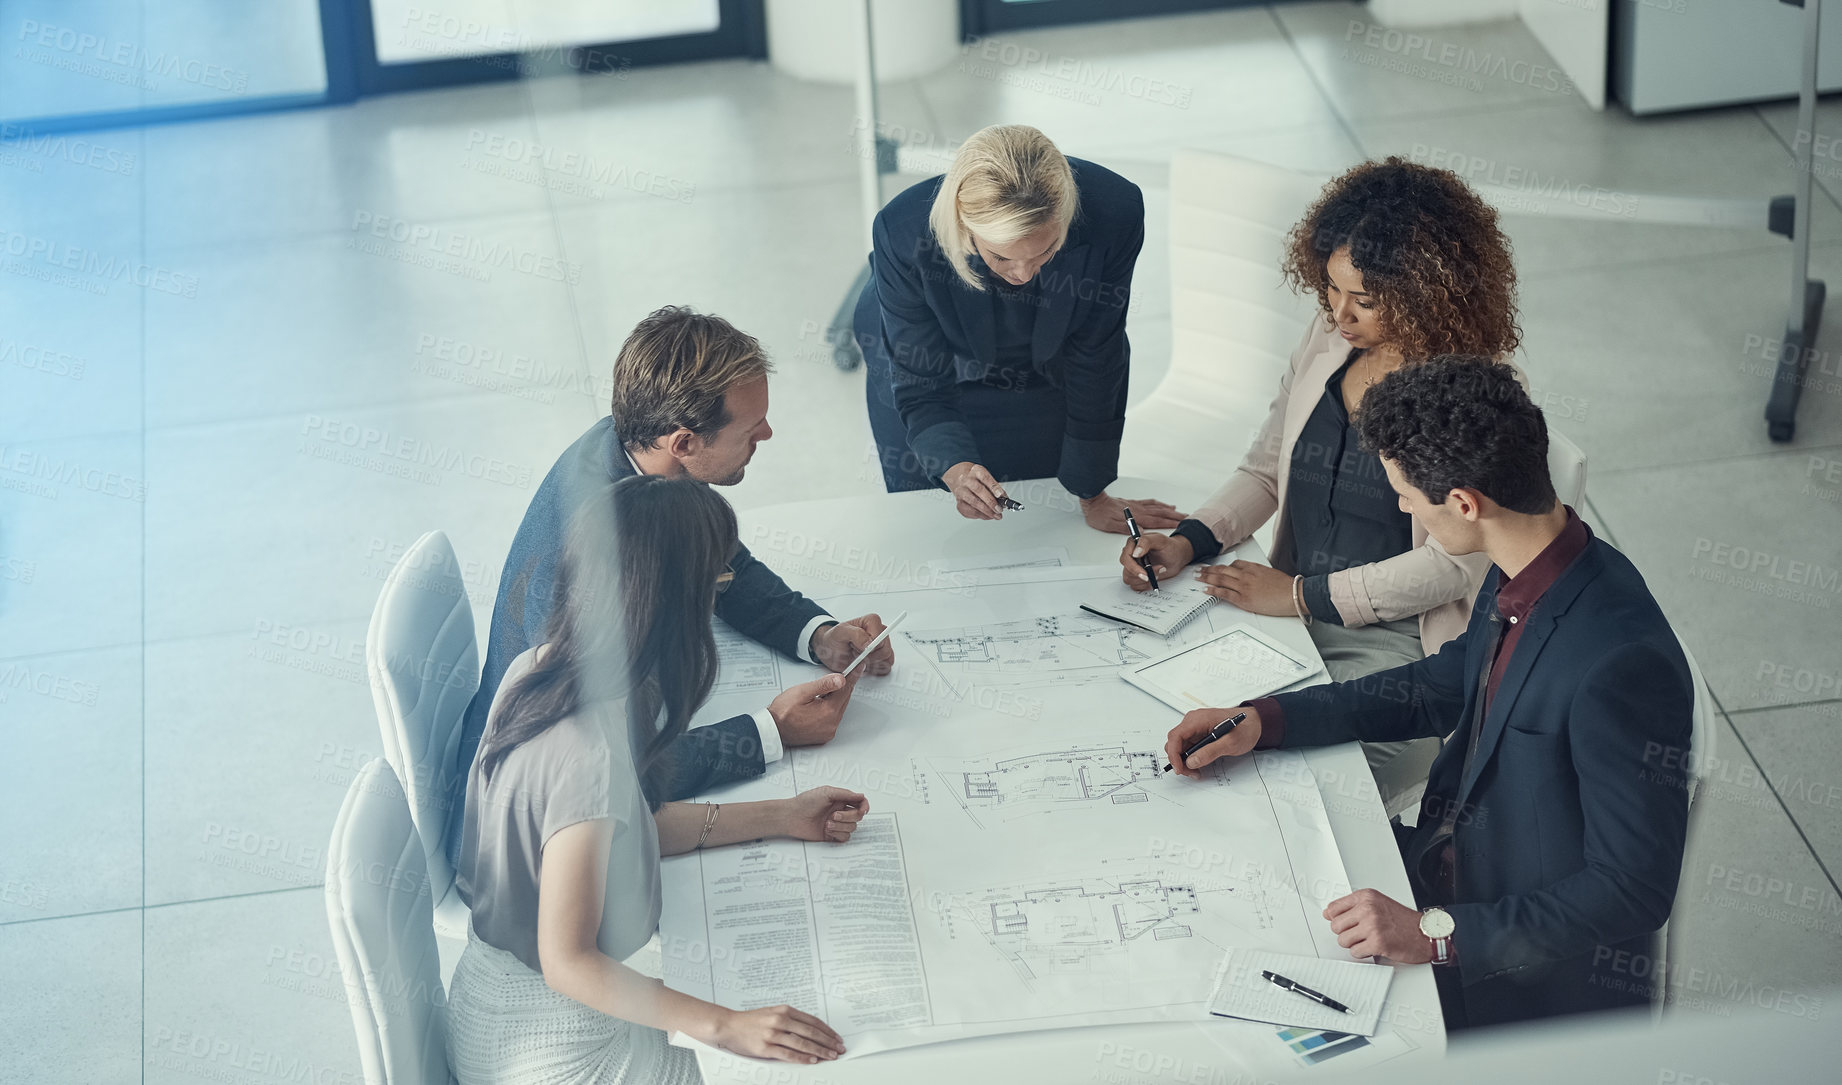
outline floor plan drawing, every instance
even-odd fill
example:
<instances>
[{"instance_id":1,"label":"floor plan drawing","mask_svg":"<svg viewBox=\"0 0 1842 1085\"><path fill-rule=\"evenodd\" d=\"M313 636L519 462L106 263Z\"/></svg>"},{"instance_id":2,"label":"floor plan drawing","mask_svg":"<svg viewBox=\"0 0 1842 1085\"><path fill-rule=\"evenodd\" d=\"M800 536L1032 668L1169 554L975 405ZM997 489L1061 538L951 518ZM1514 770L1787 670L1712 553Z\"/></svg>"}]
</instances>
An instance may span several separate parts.
<instances>
[{"instance_id":1,"label":"floor plan drawing","mask_svg":"<svg viewBox=\"0 0 1842 1085\"><path fill-rule=\"evenodd\" d=\"M936 758L931 767L950 794L981 829L989 827L981 814L1008 819L1022 815L1047 812L1071 804L1103 804L1121 806L1151 802L1153 795L1140 784L1162 776L1162 753L1146 743L1142 749L1118 743L954 762Z\"/></svg>"},{"instance_id":2,"label":"floor plan drawing","mask_svg":"<svg viewBox=\"0 0 1842 1085\"><path fill-rule=\"evenodd\" d=\"M1160 940L1192 937L1193 930L1180 921L1199 910L1194 885L1168 884L1157 878L1116 882L1092 879L1024 891L1020 896L988 902L988 935L1028 980L1048 971L1089 970L1095 963L1137 939L1151 936Z\"/></svg>"},{"instance_id":3,"label":"floor plan drawing","mask_svg":"<svg viewBox=\"0 0 1842 1085\"><path fill-rule=\"evenodd\" d=\"M1202 908L1195 883L1153 876L1111 878L1103 875L1001 889L970 895L960 902L962 922L1000 955L1025 988L1036 992L1044 982L1059 985L1123 979L1133 972L1135 951L1139 945L1168 952L1174 943L1198 937L1193 921ZM1208 953L1215 951L1206 944L1190 951ZM1141 959L1137 969L1143 971L1150 962Z\"/></svg>"},{"instance_id":4,"label":"floor plan drawing","mask_svg":"<svg viewBox=\"0 0 1842 1085\"><path fill-rule=\"evenodd\" d=\"M1002 959L1024 989L1043 996L1057 990L1064 996L1102 984L1131 983L1167 970L1173 958L1212 958L1230 944L1260 943L1283 922L1277 909L1285 905L1271 888L1216 876L1199 876L1134 859L1102 859L1092 872L976 891L958 897L952 922L955 938L978 937Z\"/></svg>"},{"instance_id":5,"label":"floor plan drawing","mask_svg":"<svg viewBox=\"0 0 1842 1085\"><path fill-rule=\"evenodd\" d=\"M1162 639L1098 616L1077 612L1010 621L906 632L907 640L956 688L974 685L1045 686L1118 681L1118 668L1145 661L1165 649Z\"/></svg>"},{"instance_id":6,"label":"floor plan drawing","mask_svg":"<svg viewBox=\"0 0 1842 1085\"><path fill-rule=\"evenodd\" d=\"M821 784L863 791L872 809L846 845L772 839L662 859L661 941L705 950L667 956L674 988L737 1009L782 1003L811 1008L844 1036L853 1057L920 1044L1016 1031L1200 1020L1230 946L1321 957L1346 954L1320 913L1350 888L1317 775L1304 752L1277 749L1220 761L1198 779L1163 770L1178 712L1119 676L1120 669L1205 640L1257 617L1216 606L1167 639L1080 611L1080 603L1119 578L1116 565L983 570L973 593L902 587L835 596L825 603L835 613L911 614L893 638L896 666L887 678L866 679L836 740L810 751L795 749L724 793L729 802L784 799ZM732 639L722 661L732 712L766 693L769 661Z\"/></svg>"}]
</instances>

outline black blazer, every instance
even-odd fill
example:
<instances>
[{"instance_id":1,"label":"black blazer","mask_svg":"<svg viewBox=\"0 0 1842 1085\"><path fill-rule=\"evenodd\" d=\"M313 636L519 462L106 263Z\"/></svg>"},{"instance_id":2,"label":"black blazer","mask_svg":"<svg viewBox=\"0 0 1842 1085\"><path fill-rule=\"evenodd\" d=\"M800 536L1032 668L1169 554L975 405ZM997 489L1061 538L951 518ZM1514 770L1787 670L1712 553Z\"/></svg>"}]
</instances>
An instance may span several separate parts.
<instances>
[{"instance_id":1,"label":"black blazer","mask_svg":"<svg viewBox=\"0 0 1842 1085\"><path fill-rule=\"evenodd\" d=\"M870 279L859 299L853 324L872 376L889 373L890 388L876 393L891 398L924 470L935 479L952 464L981 457L956 401L960 376L976 376L997 363L997 325L993 297L964 285L939 250L928 224L928 214L943 177L913 185L890 201L875 217ZM1126 397L1130 349L1125 330L1131 278L1144 238L1144 201L1137 185L1097 164L1070 157L1080 203L1064 246L1039 272L1040 308L1034 322L1031 353L1034 370L1065 393L1067 417L1058 478L1069 491L1082 498L1099 494L1115 479Z\"/></svg>"},{"instance_id":2,"label":"black blazer","mask_svg":"<svg viewBox=\"0 0 1842 1085\"><path fill-rule=\"evenodd\" d=\"M543 640L551 610L555 571L572 514L595 489L635 474L616 436L611 418L602 418L568 448L540 484L514 538L499 583L480 688L469 705L463 726L451 809L460 809L468 770L482 738L492 700L512 659ZM783 583L782 579L740 546L730 565L735 575L730 587L717 597L716 615L741 633L797 659L799 633L824 609ZM687 797L717 785L762 774L765 768L754 718L744 714L689 731L667 752L673 775L664 793L652 797L656 802Z\"/></svg>"},{"instance_id":3,"label":"black blazer","mask_svg":"<svg viewBox=\"0 0 1842 1085\"><path fill-rule=\"evenodd\" d=\"M1486 579L1465 632L1428 658L1383 673L1277 697L1285 716L1281 746L1315 746L1356 739L1381 742L1454 734L1432 767L1419 823L1403 847L1406 864L1425 905L1422 861L1447 810L1455 811L1455 940L1465 1025L1476 1026L1647 1003L1655 980L1654 934L1669 917L1682 863L1687 813L1685 758L1691 735L1694 689L1680 645L1635 567L1612 546L1591 538L1586 549L1543 594L1530 616L1490 707L1469 772L1464 757L1501 571Z\"/></svg>"}]
</instances>

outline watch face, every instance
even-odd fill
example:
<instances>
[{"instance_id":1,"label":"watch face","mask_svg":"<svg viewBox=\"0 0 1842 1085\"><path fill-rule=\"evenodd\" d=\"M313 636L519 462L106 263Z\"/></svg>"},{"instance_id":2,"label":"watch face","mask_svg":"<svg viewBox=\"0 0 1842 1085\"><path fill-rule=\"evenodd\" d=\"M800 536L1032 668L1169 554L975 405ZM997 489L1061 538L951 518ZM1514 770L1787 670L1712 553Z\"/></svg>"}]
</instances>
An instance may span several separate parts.
<instances>
[{"instance_id":1,"label":"watch face","mask_svg":"<svg viewBox=\"0 0 1842 1085\"><path fill-rule=\"evenodd\" d=\"M1430 908L1423 913L1419 925L1422 933L1429 938L1447 938L1451 936L1455 928L1454 920L1445 910L1438 908Z\"/></svg>"}]
</instances>

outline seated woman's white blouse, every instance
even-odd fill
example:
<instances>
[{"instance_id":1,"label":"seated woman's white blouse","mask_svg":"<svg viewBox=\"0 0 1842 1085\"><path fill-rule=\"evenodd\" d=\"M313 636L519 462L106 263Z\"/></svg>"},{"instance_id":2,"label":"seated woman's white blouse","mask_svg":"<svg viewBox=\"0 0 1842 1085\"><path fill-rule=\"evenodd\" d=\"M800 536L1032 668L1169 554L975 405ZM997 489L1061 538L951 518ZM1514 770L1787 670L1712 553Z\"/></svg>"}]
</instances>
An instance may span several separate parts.
<instances>
[{"instance_id":1,"label":"seated woman's white blouse","mask_svg":"<svg viewBox=\"0 0 1842 1085\"><path fill-rule=\"evenodd\" d=\"M489 781L483 780L477 755L467 781L457 888L469 907L475 935L541 973L537 944L538 904L544 846L555 832L584 820L611 819L613 827L598 948L609 957L621 961L640 949L656 930L661 908L657 830L630 756L624 700L599 704L561 721L512 750L498 765ZM492 746L503 697L532 666L539 645L519 655L510 665L492 705L480 754Z\"/></svg>"}]
</instances>

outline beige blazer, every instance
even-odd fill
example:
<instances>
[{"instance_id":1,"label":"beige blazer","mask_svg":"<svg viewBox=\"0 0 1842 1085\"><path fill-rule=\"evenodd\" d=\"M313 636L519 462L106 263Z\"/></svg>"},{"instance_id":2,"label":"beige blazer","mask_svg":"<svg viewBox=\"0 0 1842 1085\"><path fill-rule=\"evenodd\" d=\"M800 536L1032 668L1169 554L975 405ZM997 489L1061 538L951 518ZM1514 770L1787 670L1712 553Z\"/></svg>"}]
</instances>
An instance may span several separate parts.
<instances>
[{"instance_id":1,"label":"beige blazer","mask_svg":"<svg viewBox=\"0 0 1842 1085\"><path fill-rule=\"evenodd\" d=\"M1264 423L1243 460L1226 482L1192 516L1208 527L1225 548L1240 543L1276 513L1285 509L1292 449L1333 374L1343 365L1352 348L1321 316L1314 316L1288 367ZM1491 563L1484 553L1454 557L1430 537L1416 517L1412 529L1414 549L1386 560L1333 573L1328 580L1331 598L1345 626L1354 627L1418 615L1423 652L1429 656L1465 629L1476 592ZM1282 515L1275 526L1274 555L1288 555L1293 547L1288 516ZM1517 376L1526 387L1526 377L1518 367Z\"/></svg>"}]
</instances>

